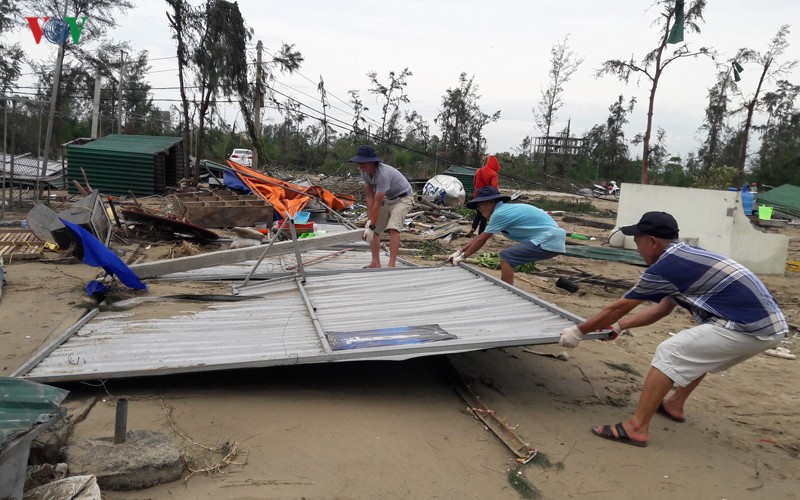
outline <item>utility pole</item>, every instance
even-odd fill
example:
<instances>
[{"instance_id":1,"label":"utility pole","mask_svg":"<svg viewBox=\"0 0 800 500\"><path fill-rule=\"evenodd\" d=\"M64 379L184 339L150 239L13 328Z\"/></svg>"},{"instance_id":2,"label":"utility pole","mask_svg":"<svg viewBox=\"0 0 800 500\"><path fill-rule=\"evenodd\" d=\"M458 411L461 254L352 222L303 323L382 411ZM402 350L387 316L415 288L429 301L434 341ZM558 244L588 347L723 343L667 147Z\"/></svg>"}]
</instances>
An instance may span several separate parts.
<instances>
[{"instance_id":1,"label":"utility pole","mask_svg":"<svg viewBox=\"0 0 800 500\"><path fill-rule=\"evenodd\" d=\"M8 112L9 99L4 99L4 117L3 140L3 154L2 177L2 184L0 184L1 191L0 192L0 219L5 217L5 197L6 190L5 186L6 176L6 167L5 167L7 155L7 134Z\"/></svg>"},{"instance_id":2,"label":"utility pole","mask_svg":"<svg viewBox=\"0 0 800 500\"><path fill-rule=\"evenodd\" d=\"M99 70L96 70L96 74L95 83L93 107L91 130L91 138L95 140L98 136L99 120L99 110L101 90L102 78L99 73Z\"/></svg>"},{"instance_id":3,"label":"utility pole","mask_svg":"<svg viewBox=\"0 0 800 500\"><path fill-rule=\"evenodd\" d=\"M262 53L263 45L261 39L257 43L256 85L256 92L254 108L255 133L251 165L254 169L259 170L259 157L257 144L260 144L261 136L261 109L263 105L263 95L264 93L262 83Z\"/></svg>"},{"instance_id":4,"label":"utility pole","mask_svg":"<svg viewBox=\"0 0 800 500\"><path fill-rule=\"evenodd\" d=\"M123 84L125 68L125 58L126 52L123 50L121 50L120 65L120 73L118 93L118 134L122 134L122 115L123 107L122 103L123 97L122 90L123 92Z\"/></svg>"},{"instance_id":5,"label":"utility pole","mask_svg":"<svg viewBox=\"0 0 800 500\"><path fill-rule=\"evenodd\" d=\"M39 123L37 137L38 141L37 146L37 160L41 162L42 161L40 156L41 152L42 123L42 119L43 107L40 102L36 104L39 109ZM37 177L35 185L35 193L40 193L40 179L41 178ZM49 206L49 197L47 203ZM42 185L42 187L42 193L44 190ZM39 165L41 168L41 163Z\"/></svg>"},{"instance_id":6,"label":"utility pole","mask_svg":"<svg viewBox=\"0 0 800 500\"><path fill-rule=\"evenodd\" d=\"M9 203L10 208L13 210L14 204L14 192L15 160L15 139L16 135L15 131L18 127L16 124L16 99L11 101L12 107L12 119L14 122L12 125L12 131L10 141L10 161L9 165L10 171L9 184L10 188ZM21 206L21 199L22 189L20 185L19 192L19 201Z\"/></svg>"}]
</instances>

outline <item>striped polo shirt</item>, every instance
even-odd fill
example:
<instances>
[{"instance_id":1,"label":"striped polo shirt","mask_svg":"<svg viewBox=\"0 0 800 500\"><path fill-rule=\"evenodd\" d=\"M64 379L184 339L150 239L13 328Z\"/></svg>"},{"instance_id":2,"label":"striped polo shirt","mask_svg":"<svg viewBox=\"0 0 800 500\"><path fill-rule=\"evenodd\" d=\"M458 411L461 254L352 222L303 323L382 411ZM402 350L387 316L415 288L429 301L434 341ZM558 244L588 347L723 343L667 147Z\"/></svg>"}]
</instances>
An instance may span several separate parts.
<instances>
[{"instance_id":1,"label":"striped polo shirt","mask_svg":"<svg viewBox=\"0 0 800 500\"><path fill-rule=\"evenodd\" d=\"M766 287L756 275L737 262L719 254L676 242L669 245L659 259L642 274L635 286L623 296L628 299L658 302L667 297L690 312L699 324L712 323L727 329L762 338L788 332L787 322L778 305Z\"/></svg>"}]
</instances>

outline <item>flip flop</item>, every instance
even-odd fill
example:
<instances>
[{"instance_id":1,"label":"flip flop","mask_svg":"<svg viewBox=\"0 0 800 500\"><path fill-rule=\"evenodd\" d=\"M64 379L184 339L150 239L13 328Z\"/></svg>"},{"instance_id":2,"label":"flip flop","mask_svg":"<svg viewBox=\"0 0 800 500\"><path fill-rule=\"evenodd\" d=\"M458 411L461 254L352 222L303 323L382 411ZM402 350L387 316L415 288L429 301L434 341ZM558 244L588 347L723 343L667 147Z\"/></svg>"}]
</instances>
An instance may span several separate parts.
<instances>
[{"instance_id":1,"label":"flip flop","mask_svg":"<svg viewBox=\"0 0 800 500\"><path fill-rule=\"evenodd\" d=\"M647 441L636 440L629 437L622 424L623 423L618 423L613 426L617 433L616 435L613 433L611 425L603 425L598 432L596 428L592 428L592 433L602 438L621 443L639 447L646 447Z\"/></svg>"},{"instance_id":2,"label":"flip flop","mask_svg":"<svg viewBox=\"0 0 800 500\"><path fill-rule=\"evenodd\" d=\"M662 401L656 411L656 412L669 419L673 421L681 423L685 422L685 417L678 417L673 415L668 412Z\"/></svg>"}]
</instances>

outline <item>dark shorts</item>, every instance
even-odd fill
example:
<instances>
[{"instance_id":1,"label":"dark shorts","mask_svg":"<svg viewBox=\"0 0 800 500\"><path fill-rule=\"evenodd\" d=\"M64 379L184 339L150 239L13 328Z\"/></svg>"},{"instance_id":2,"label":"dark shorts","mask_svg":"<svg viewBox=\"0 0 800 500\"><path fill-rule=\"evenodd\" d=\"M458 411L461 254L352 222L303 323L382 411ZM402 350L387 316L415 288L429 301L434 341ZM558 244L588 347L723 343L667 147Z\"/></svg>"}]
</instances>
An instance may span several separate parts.
<instances>
[{"instance_id":1,"label":"dark shorts","mask_svg":"<svg viewBox=\"0 0 800 500\"><path fill-rule=\"evenodd\" d=\"M500 259L507 262L513 267L528 263L532 263L556 257L563 254L542 249L541 247L528 241L516 244L499 252Z\"/></svg>"}]
</instances>

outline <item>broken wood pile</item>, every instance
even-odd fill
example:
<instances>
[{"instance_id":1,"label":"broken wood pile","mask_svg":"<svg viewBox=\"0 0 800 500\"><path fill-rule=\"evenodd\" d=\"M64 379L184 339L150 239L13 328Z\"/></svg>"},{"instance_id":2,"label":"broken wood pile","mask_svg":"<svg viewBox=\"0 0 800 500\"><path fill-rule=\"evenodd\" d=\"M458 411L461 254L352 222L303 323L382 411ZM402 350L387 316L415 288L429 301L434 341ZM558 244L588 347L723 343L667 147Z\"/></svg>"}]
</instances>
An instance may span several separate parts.
<instances>
[{"instance_id":1,"label":"broken wood pile","mask_svg":"<svg viewBox=\"0 0 800 500\"><path fill-rule=\"evenodd\" d=\"M432 240L443 239L448 242L453 239L466 232L461 227L462 224L467 224L470 222L466 218L455 211L455 209L438 205L431 203L418 195L415 200L415 204L408 216L410 231L421 236L425 240Z\"/></svg>"}]
</instances>

